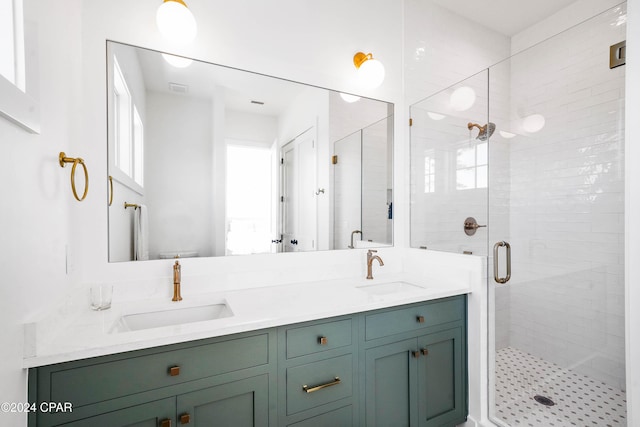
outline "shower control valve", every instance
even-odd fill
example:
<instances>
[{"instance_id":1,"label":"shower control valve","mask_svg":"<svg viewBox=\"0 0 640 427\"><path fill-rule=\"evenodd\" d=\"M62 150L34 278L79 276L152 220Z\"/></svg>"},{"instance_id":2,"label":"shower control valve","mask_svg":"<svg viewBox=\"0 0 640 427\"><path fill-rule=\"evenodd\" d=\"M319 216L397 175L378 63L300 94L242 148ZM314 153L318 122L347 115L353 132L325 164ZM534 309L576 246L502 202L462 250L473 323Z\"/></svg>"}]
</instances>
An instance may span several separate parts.
<instances>
[{"instance_id":1,"label":"shower control valve","mask_svg":"<svg viewBox=\"0 0 640 427\"><path fill-rule=\"evenodd\" d=\"M469 217L465 219L464 226L464 232L469 236L473 236L476 232L478 228L487 227L487 225L479 225L476 220L476 219L472 217Z\"/></svg>"}]
</instances>

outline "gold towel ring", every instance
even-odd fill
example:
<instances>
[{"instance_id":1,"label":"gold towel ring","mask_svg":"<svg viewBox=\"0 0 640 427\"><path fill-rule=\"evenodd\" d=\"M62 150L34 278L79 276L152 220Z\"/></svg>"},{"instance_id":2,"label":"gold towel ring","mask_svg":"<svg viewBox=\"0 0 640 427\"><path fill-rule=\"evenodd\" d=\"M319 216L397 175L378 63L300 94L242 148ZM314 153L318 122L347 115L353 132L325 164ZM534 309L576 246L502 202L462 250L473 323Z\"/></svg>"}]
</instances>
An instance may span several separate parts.
<instances>
[{"instance_id":1,"label":"gold towel ring","mask_svg":"<svg viewBox=\"0 0 640 427\"><path fill-rule=\"evenodd\" d=\"M74 158L66 157L66 154L64 152L60 152L59 157L59 163L61 167L65 167L67 163L74 163L71 172L71 185L73 194L77 201L83 201L86 197L88 192L89 184L88 170L82 158ZM76 168L78 164L81 164L83 168L85 177L85 187L83 195L80 199L78 196L75 184L75 178Z\"/></svg>"},{"instance_id":2,"label":"gold towel ring","mask_svg":"<svg viewBox=\"0 0 640 427\"><path fill-rule=\"evenodd\" d=\"M113 178L110 174L108 178L109 179L110 191L110 195L109 199L108 206L111 206L113 201L114 191L113 182Z\"/></svg>"}]
</instances>

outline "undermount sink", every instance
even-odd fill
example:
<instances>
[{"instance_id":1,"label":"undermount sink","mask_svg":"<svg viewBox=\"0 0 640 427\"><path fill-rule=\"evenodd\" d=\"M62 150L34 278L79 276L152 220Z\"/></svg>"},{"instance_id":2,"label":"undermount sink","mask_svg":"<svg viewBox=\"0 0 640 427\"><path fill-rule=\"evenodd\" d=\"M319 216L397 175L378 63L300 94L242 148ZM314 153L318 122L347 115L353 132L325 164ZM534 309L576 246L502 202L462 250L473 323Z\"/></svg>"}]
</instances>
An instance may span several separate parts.
<instances>
[{"instance_id":1,"label":"undermount sink","mask_svg":"<svg viewBox=\"0 0 640 427\"><path fill-rule=\"evenodd\" d=\"M413 292L423 290L424 288L413 284L401 281L394 282L366 285L358 286L357 289L361 290L374 295L386 295L400 293Z\"/></svg>"},{"instance_id":2,"label":"undermount sink","mask_svg":"<svg viewBox=\"0 0 640 427\"><path fill-rule=\"evenodd\" d=\"M134 331L176 325L219 319L233 316L233 313L226 303L218 303L209 305L181 308L175 308L164 310L130 314L122 316L120 320L119 331Z\"/></svg>"}]
</instances>

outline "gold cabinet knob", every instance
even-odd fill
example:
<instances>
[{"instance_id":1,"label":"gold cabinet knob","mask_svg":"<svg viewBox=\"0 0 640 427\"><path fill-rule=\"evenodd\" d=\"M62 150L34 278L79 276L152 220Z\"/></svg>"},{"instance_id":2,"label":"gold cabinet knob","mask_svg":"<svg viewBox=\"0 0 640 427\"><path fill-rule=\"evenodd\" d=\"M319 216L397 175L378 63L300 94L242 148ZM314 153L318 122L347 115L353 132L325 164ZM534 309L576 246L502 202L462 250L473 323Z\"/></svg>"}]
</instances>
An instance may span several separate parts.
<instances>
[{"instance_id":1,"label":"gold cabinet knob","mask_svg":"<svg viewBox=\"0 0 640 427\"><path fill-rule=\"evenodd\" d=\"M425 320L424 316L417 316L416 319L417 322L420 323L424 323L425 321Z\"/></svg>"},{"instance_id":2,"label":"gold cabinet knob","mask_svg":"<svg viewBox=\"0 0 640 427\"><path fill-rule=\"evenodd\" d=\"M173 366L169 368L169 375L172 376L178 376L180 373L180 367L178 366Z\"/></svg>"},{"instance_id":3,"label":"gold cabinet knob","mask_svg":"<svg viewBox=\"0 0 640 427\"><path fill-rule=\"evenodd\" d=\"M427 356L429 352L428 353L428 349L424 348L420 350L421 354L425 356Z\"/></svg>"},{"instance_id":4,"label":"gold cabinet knob","mask_svg":"<svg viewBox=\"0 0 640 427\"><path fill-rule=\"evenodd\" d=\"M320 336L322 337L318 337L318 344L323 345L327 345L328 343L328 338L324 336Z\"/></svg>"},{"instance_id":5,"label":"gold cabinet knob","mask_svg":"<svg viewBox=\"0 0 640 427\"><path fill-rule=\"evenodd\" d=\"M188 414L184 414L180 416L180 423L182 424L186 424L190 423L190 415Z\"/></svg>"},{"instance_id":6,"label":"gold cabinet knob","mask_svg":"<svg viewBox=\"0 0 640 427\"><path fill-rule=\"evenodd\" d=\"M413 357L417 359L418 358L420 357L420 352L418 351L412 351L411 353Z\"/></svg>"},{"instance_id":7,"label":"gold cabinet knob","mask_svg":"<svg viewBox=\"0 0 640 427\"><path fill-rule=\"evenodd\" d=\"M171 427L171 423L172 424L170 419L165 419L160 421L160 427Z\"/></svg>"}]
</instances>

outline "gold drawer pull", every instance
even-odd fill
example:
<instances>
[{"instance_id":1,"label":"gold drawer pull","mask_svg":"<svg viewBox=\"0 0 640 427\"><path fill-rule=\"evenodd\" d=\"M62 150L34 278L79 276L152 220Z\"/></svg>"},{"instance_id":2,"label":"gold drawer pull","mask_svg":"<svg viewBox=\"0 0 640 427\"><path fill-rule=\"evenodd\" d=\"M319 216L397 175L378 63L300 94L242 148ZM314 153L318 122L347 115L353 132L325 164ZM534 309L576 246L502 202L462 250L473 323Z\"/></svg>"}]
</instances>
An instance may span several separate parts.
<instances>
[{"instance_id":1,"label":"gold drawer pull","mask_svg":"<svg viewBox=\"0 0 640 427\"><path fill-rule=\"evenodd\" d=\"M424 316L417 316L416 319L417 322L420 323L424 323L425 321L425 320Z\"/></svg>"},{"instance_id":2,"label":"gold drawer pull","mask_svg":"<svg viewBox=\"0 0 640 427\"><path fill-rule=\"evenodd\" d=\"M169 375L172 376L178 376L180 373L180 367L178 366L173 366L169 368Z\"/></svg>"},{"instance_id":3,"label":"gold drawer pull","mask_svg":"<svg viewBox=\"0 0 640 427\"><path fill-rule=\"evenodd\" d=\"M310 387L307 385L303 385L303 390L307 393L311 393L322 389L325 388L337 385L341 383L341 381L339 377L335 377L333 381L328 383L312 387Z\"/></svg>"},{"instance_id":4,"label":"gold drawer pull","mask_svg":"<svg viewBox=\"0 0 640 427\"><path fill-rule=\"evenodd\" d=\"M171 423L172 424L170 419L165 419L161 421L160 422L160 427L171 427Z\"/></svg>"},{"instance_id":5,"label":"gold drawer pull","mask_svg":"<svg viewBox=\"0 0 640 427\"><path fill-rule=\"evenodd\" d=\"M186 424L190 423L190 415L188 414L184 414L180 416L180 423L182 424Z\"/></svg>"},{"instance_id":6,"label":"gold drawer pull","mask_svg":"<svg viewBox=\"0 0 640 427\"><path fill-rule=\"evenodd\" d=\"M327 345L328 343L328 338L324 336L320 337L318 337L318 344L323 345Z\"/></svg>"}]
</instances>

